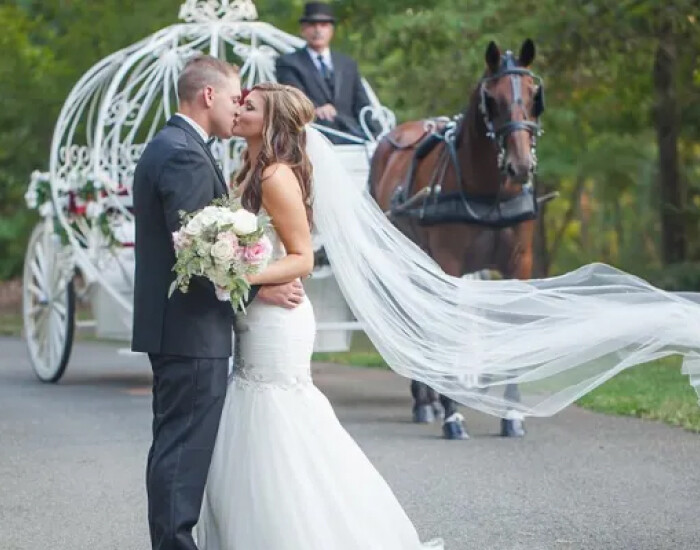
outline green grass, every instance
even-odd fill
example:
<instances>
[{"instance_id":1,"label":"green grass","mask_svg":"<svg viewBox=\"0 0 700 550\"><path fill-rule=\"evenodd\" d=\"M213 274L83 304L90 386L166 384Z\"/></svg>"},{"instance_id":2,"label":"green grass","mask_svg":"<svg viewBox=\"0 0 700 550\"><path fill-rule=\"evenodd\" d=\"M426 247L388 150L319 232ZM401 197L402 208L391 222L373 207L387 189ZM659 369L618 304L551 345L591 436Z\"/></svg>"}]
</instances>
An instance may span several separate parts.
<instances>
[{"instance_id":1,"label":"green grass","mask_svg":"<svg viewBox=\"0 0 700 550\"><path fill-rule=\"evenodd\" d=\"M381 356L375 352L366 352L351 351L347 352L325 353L314 353L313 357L313 361L320 362L326 362L363 367L376 367L387 368L387 365Z\"/></svg>"},{"instance_id":2,"label":"green grass","mask_svg":"<svg viewBox=\"0 0 700 550\"><path fill-rule=\"evenodd\" d=\"M578 405L598 412L657 420L696 432L700 432L700 408L697 395L689 383L688 377L680 373L680 361L676 356L636 367L621 373L578 401Z\"/></svg>"},{"instance_id":3,"label":"green grass","mask_svg":"<svg viewBox=\"0 0 700 550\"><path fill-rule=\"evenodd\" d=\"M19 313L9 312L0 312L0 336L18 336L21 334L22 326L22 317Z\"/></svg>"},{"instance_id":4,"label":"green grass","mask_svg":"<svg viewBox=\"0 0 700 550\"><path fill-rule=\"evenodd\" d=\"M379 353L377 352L369 338L362 332L354 332L352 338L351 349L346 352L320 353L314 353L312 360L319 362L327 362L339 364L363 367L371 367L388 368L388 366Z\"/></svg>"}]
</instances>

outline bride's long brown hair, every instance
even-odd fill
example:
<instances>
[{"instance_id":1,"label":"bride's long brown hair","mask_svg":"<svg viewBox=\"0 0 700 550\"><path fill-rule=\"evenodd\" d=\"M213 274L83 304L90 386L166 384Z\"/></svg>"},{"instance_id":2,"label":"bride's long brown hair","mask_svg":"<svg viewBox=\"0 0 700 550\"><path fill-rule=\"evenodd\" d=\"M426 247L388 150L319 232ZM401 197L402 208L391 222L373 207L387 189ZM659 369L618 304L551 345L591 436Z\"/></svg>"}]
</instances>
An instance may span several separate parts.
<instances>
[{"instance_id":1,"label":"bride's long brown hair","mask_svg":"<svg viewBox=\"0 0 700 550\"><path fill-rule=\"evenodd\" d=\"M250 90L261 92L264 104L262 147L253 167L247 149L243 154L244 164L235 179L236 185L240 185L250 174L241 198L243 207L257 213L262 205L262 192L263 172L269 166L276 163L283 163L291 168L300 185L309 223L312 223L311 193L312 177L312 166L306 151L306 134L303 127L314 120L314 107L311 101L300 91L294 87L271 82L258 84Z\"/></svg>"}]
</instances>

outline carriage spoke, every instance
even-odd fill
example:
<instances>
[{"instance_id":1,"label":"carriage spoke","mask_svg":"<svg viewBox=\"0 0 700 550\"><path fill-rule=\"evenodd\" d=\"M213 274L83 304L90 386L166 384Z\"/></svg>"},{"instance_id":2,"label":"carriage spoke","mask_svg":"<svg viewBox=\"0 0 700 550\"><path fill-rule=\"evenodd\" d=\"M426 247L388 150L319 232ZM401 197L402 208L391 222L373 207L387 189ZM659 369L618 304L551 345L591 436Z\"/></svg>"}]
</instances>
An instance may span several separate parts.
<instances>
[{"instance_id":1,"label":"carriage spoke","mask_svg":"<svg viewBox=\"0 0 700 550\"><path fill-rule=\"evenodd\" d=\"M52 291L52 295L54 302L65 302L64 297L67 291L67 284L57 283Z\"/></svg>"},{"instance_id":2,"label":"carriage spoke","mask_svg":"<svg viewBox=\"0 0 700 550\"><path fill-rule=\"evenodd\" d=\"M48 288L48 284L49 280L48 275L50 272L47 265L47 258L45 252L44 244L40 241L36 243L35 256L35 262L32 263L33 267L36 263L37 272L35 274L37 277L38 281L44 288Z\"/></svg>"},{"instance_id":3,"label":"carriage spoke","mask_svg":"<svg viewBox=\"0 0 700 550\"><path fill-rule=\"evenodd\" d=\"M48 318L47 325L47 332L46 336L50 344L49 348L50 352L48 355L48 367L51 367L55 364L56 356L59 352L60 346L57 346L56 334L56 315L54 311L51 311Z\"/></svg>"},{"instance_id":4,"label":"carriage spoke","mask_svg":"<svg viewBox=\"0 0 700 550\"><path fill-rule=\"evenodd\" d=\"M41 273L36 261L33 261L30 265L34 278L37 283L38 284L45 289L47 288L46 282L44 278L42 273ZM46 299L44 291L40 291L39 299L41 300Z\"/></svg>"},{"instance_id":5,"label":"carriage spoke","mask_svg":"<svg viewBox=\"0 0 700 550\"><path fill-rule=\"evenodd\" d=\"M44 318L45 320L46 312L47 308L42 305L37 305L38 311L36 315L32 319L32 324L34 331L35 336L38 336L38 331L41 329Z\"/></svg>"},{"instance_id":6,"label":"carriage spoke","mask_svg":"<svg viewBox=\"0 0 700 550\"><path fill-rule=\"evenodd\" d=\"M62 321L66 319L67 315L67 310L66 306L62 303L54 301L53 304L53 308L55 312L59 315L59 317Z\"/></svg>"},{"instance_id":7,"label":"carriage spoke","mask_svg":"<svg viewBox=\"0 0 700 550\"><path fill-rule=\"evenodd\" d=\"M35 341L38 342L37 350L37 354L39 358L42 363L44 361L46 352L47 340L45 337L45 318L43 318L37 322L35 333Z\"/></svg>"},{"instance_id":8,"label":"carriage spoke","mask_svg":"<svg viewBox=\"0 0 700 550\"><path fill-rule=\"evenodd\" d=\"M36 323L36 319L40 316L39 315L46 310L45 306L39 305L32 305L31 309L29 311L29 315Z\"/></svg>"},{"instance_id":9,"label":"carriage spoke","mask_svg":"<svg viewBox=\"0 0 700 550\"><path fill-rule=\"evenodd\" d=\"M45 367L49 370L54 363L55 349L55 343L51 329L51 323L47 321L47 329L45 337L47 344L47 351L45 357Z\"/></svg>"},{"instance_id":10,"label":"carriage spoke","mask_svg":"<svg viewBox=\"0 0 700 550\"><path fill-rule=\"evenodd\" d=\"M42 292L35 284L31 283L27 284L27 289L33 294L37 301L41 301L44 297L43 293Z\"/></svg>"},{"instance_id":11,"label":"carriage spoke","mask_svg":"<svg viewBox=\"0 0 700 550\"><path fill-rule=\"evenodd\" d=\"M63 339L62 329L63 323L61 319L54 313L55 318L53 323L51 323L51 337L53 342L54 356L53 354L51 364L52 368L60 361L63 348L62 337Z\"/></svg>"}]
</instances>

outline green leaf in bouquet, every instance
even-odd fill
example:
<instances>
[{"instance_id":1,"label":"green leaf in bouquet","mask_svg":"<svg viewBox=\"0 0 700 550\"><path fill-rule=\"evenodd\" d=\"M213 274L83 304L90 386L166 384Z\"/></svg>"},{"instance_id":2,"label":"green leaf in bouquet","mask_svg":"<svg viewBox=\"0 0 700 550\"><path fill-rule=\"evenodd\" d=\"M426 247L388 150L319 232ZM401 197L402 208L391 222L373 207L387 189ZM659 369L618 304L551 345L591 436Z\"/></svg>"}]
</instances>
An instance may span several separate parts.
<instances>
[{"instance_id":1,"label":"green leaf in bouquet","mask_svg":"<svg viewBox=\"0 0 700 550\"><path fill-rule=\"evenodd\" d=\"M178 279L176 278L177 279L173 280L169 288L168 293L168 298L170 298L178 287Z\"/></svg>"}]
</instances>

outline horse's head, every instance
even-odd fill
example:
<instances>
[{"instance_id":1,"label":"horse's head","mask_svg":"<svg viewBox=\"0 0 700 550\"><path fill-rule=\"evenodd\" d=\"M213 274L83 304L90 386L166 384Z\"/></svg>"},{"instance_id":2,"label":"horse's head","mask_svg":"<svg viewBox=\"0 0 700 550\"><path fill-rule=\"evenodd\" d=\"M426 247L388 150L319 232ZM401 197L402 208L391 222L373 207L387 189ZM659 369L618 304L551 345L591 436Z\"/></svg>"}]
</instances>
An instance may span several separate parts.
<instances>
[{"instance_id":1,"label":"horse's head","mask_svg":"<svg viewBox=\"0 0 700 550\"><path fill-rule=\"evenodd\" d=\"M499 149L498 162L501 172L515 182L523 184L529 181L536 168L537 163L535 147L537 136L540 132L539 118L544 110L544 90L540 78L528 69L535 57L535 46L532 40L528 39L523 42L518 59L509 50L502 55L497 45L493 41L489 44L485 55L487 70L480 83L480 109L487 131L487 135L497 143Z\"/></svg>"}]
</instances>

